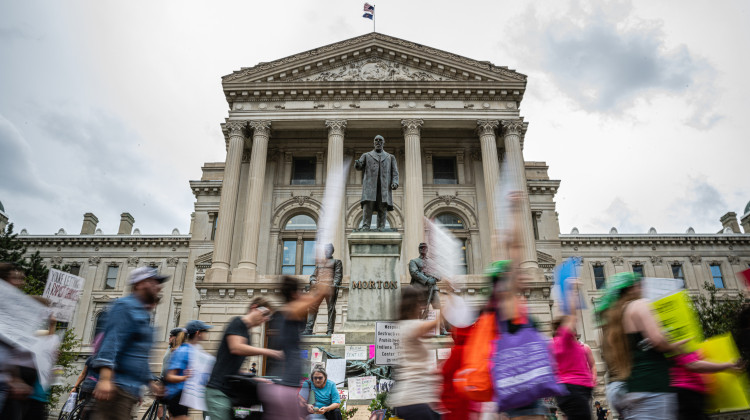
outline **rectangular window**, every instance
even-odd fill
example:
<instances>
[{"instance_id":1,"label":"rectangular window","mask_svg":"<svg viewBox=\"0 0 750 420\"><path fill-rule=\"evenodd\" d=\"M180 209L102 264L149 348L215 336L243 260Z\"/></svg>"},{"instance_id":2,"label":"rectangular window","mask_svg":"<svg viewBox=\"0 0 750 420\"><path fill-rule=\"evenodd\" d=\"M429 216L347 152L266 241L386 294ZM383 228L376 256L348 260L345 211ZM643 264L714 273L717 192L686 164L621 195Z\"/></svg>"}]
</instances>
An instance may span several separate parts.
<instances>
[{"instance_id":1,"label":"rectangular window","mask_svg":"<svg viewBox=\"0 0 750 420\"><path fill-rule=\"evenodd\" d=\"M211 229L211 239L212 241L215 240L215 236L218 225L218 214L215 214L213 218Z\"/></svg>"},{"instance_id":2,"label":"rectangular window","mask_svg":"<svg viewBox=\"0 0 750 420\"><path fill-rule=\"evenodd\" d=\"M80 265L74 264L69 267L69 273L78 276L80 273Z\"/></svg>"},{"instance_id":3,"label":"rectangular window","mask_svg":"<svg viewBox=\"0 0 750 420\"><path fill-rule=\"evenodd\" d=\"M452 157L433 157L433 184L457 184L456 158Z\"/></svg>"},{"instance_id":4,"label":"rectangular window","mask_svg":"<svg viewBox=\"0 0 750 420\"><path fill-rule=\"evenodd\" d=\"M600 289L604 287L606 278L605 280L604 266L602 265L597 265L593 266L594 277L596 289Z\"/></svg>"},{"instance_id":5,"label":"rectangular window","mask_svg":"<svg viewBox=\"0 0 750 420\"><path fill-rule=\"evenodd\" d=\"M316 167L316 158L295 158L293 161L293 170L291 182L292 185L315 185Z\"/></svg>"},{"instance_id":6,"label":"rectangular window","mask_svg":"<svg viewBox=\"0 0 750 420\"><path fill-rule=\"evenodd\" d=\"M685 287L685 280L684 275L683 268L681 264L672 264L671 266L674 279L678 279L683 281L683 287Z\"/></svg>"},{"instance_id":7,"label":"rectangular window","mask_svg":"<svg viewBox=\"0 0 750 420\"><path fill-rule=\"evenodd\" d=\"M303 250L302 261L301 274L306 275L310 275L314 272L315 266L315 240L305 240L303 243Z\"/></svg>"},{"instance_id":8,"label":"rectangular window","mask_svg":"<svg viewBox=\"0 0 750 420\"><path fill-rule=\"evenodd\" d=\"M710 266L711 276L712 276L714 285L718 288L724 288L723 276L722 275L721 269L719 264L711 264Z\"/></svg>"},{"instance_id":9,"label":"rectangular window","mask_svg":"<svg viewBox=\"0 0 750 420\"><path fill-rule=\"evenodd\" d=\"M296 262L297 244L296 239L292 241L284 241L283 244L282 263L282 267L281 274L287 274L292 275L296 274Z\"/></svg>"},{"instance_id":10,"label":"rectangular window","mask_svg":"<svg viewBox=\"0 0 750 420\"><path fill-rule=\"evenodd\" d=\"M106 277L105 285L104 289L113 289L116 287L119 268L118 266L108 266Z\"/></svg>"},{"instance_id":11,"label":"rectangular window","mask_svg":"<svg viewBox=\"0 0 750 420\"><path fill-rule=\"evenodd\" d=\"M531 219L532 220L534 236L535 240L539 240L539 234L537 217L535 212L532 212Z\"/></svg>"},{"instance_id":12,"label":"rectangular window","mask_svg":"<svg viewBox=\"0 0 750 420\"><path fill-rule=\"evenodd\" d=\"M644 277L644 266L642 265L633 265L632 267L633 273L640 275L642 277Z\"/></svg>"},{"instance_id":13,"label":"rectangular window","mask_svg":"<svg viewBox=\"0 0 750 420\"><path fill-rule=\"evenodd\" d=\"M458 274L468 274L468 264L466 255L467 247L467 243L466 239L458 238L462 243L460 258L458 266Z\"/></svg>"}]
</instances>

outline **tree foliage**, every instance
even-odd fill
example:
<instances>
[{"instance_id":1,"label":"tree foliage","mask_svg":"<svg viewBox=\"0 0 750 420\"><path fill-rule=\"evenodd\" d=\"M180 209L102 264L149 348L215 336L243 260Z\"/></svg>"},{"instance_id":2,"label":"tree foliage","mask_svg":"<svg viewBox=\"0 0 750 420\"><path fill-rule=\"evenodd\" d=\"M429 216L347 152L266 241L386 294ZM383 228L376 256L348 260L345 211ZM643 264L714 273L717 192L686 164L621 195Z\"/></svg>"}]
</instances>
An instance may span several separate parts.
<instances>
[{"instance_id":1,"label":"tree foliage","mask_svg":"<svg viewBox=\"0 0 750 420\"><path fill-rule=\"evenodd\" d=\"M719 295L719 290L715 285L705 282L702 288L708 293L702 293L693 299L696 311L706 338L730 332L736 332L738 327L739 315L745 303L745 296L741 291L735 296L724 295L724 296Z\"/></svg>"}]
</instances>

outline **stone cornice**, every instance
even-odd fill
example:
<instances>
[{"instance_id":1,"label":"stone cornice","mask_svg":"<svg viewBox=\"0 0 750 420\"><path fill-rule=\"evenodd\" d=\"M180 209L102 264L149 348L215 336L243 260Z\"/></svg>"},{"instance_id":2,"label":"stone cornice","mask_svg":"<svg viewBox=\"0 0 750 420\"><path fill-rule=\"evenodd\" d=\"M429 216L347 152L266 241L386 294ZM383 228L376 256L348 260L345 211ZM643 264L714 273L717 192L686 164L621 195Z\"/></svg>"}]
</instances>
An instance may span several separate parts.
<instances>
[{"instance_id":1,"label":"stone cornice","mask_svg":"<svg viewBox=\"0 0 750 420\"><path fill-rule=\"evenodd\" d=\"M197 181L193 180L190 183L191 190L197 199L198 195L220 196L222 184L222 181L218 180L211 180L207 181L201 180Z\"/></svg>"},{"instance_id":2,"label":"stone cornice","mask_svg":"<svg viewBox=\"0 0 750 420\"><path fill-rule=\"evenodd\" d=\"M557 180L527 180L527 187L529 194L549 194L553 195L557 193L561 181Z\"/></svg>"},{"instance_id":3,"label":"stone cornice","mask_svg":"<svg viewBox=\"0 0 750 420\"><path fill-rule=\"evenodd\" d=\"M579 234L575 235L567 234L562 234L559 236L562 247L579 247L624 246L670 246L709 245L730 246L737 245L750 246L750 235L732 234L734 235L718 234L656 234L652 235L644 234L620 234L616 235L604 234Z\"/></svg>"},{"instance_id":4,"label":"stone cornice","mask_svg":"<svg viewBox=\"0 0 750 420\"><path fill-rule=\"evenodd\" d=\"M41 235L30 235L20 236L16 238L23 241L25 246L42 247L87 247L91 246L104 247L141 247L145 246L170 248L175 247L188 247L191 239L191 235L64 235L55 236Z\"/></svg>"},{"instance_id":5,"label":"stone cornice","mask_svg":"<svg viewBox=\"0 0 750 420\"><path fill-rule=\"evenodd\" d=\"M328 45L269 62L242 69L222 78L225 90L235 83L263 81L267 82L292 80L340 66L367 57L380 57L408 64L413 67L429 71L463 81L476 80L510 80L520 82L525 86L526 76L505 67L497 66L485 61L478 61L383 34L373 32L336 43Z\"/></svg>"}]
</instances>

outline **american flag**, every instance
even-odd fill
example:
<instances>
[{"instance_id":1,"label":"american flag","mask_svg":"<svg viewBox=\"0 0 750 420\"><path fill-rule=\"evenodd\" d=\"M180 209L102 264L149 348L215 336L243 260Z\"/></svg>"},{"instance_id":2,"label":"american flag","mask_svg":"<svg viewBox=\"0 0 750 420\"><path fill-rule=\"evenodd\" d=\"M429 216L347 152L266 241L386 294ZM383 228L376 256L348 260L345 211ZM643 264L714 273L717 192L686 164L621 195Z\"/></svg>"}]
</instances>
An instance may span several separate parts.
<instances>
[{"instance_id":1,"label":"american flag","mask_svg":"<svg viewBox=\"0 0 750 420\"><path fill-rule=\"evenodd\" d=\"M370 3L365 3L364 6L364 11L367 12L375 14L374 13L374 6L369 4Z\"/></svg>"}]
</instances>

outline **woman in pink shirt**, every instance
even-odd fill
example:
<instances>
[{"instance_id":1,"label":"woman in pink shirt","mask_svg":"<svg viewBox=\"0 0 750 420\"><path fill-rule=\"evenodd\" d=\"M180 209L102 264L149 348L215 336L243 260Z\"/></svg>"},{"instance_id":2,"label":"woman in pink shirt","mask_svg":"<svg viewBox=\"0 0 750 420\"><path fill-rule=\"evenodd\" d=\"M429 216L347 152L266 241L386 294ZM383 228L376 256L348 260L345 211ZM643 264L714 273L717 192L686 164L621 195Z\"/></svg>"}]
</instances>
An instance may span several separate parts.
<instances>
[{"instance_id":1,"label":"woman in pink shirt","mask_svg":"<svg viewBox=\"0 0 750 420\"><path fill-rule=\"evenodd\" d=\"M678 420L707 420L708 417L705 412L705 400L707 389L702 373L713 373L733 369L741 373L742 369L741 364L725 363L715 363L702 360L700 353L697 351L678 355L673 358L674 364L670 371L670 386L676 390L678 398Z\"/></svg>"},{"instance_id":2,"label":"woman in pink shirt","mask_svg":"<svg viewBox=\"0 0 750 420\"><path fill-rule=\"evenodd\" d=\"M578 296L577 287L572 287L570 302L571 314L564 316L553 321L553 337L552 346L557 365L557 370L559 382L564 384L569 393L568 395L556 397L557 407L566 415L569 420L591 420L591 403L593 382L592 373L594 368L586 346L578 341L576 337L577 305Z\"/></svg>"}]
</instances>

